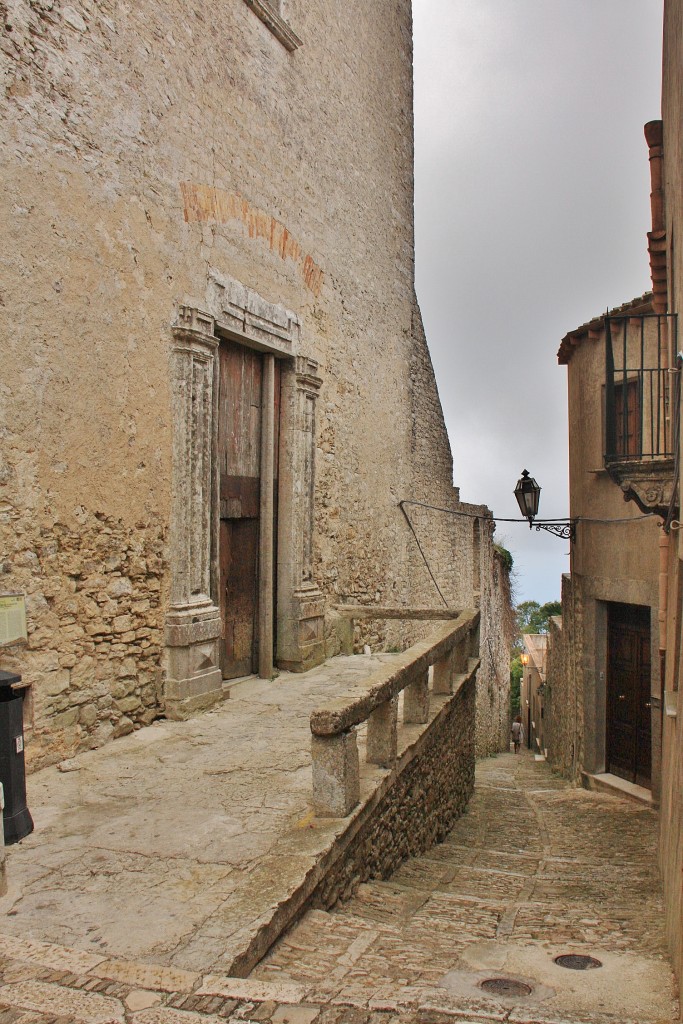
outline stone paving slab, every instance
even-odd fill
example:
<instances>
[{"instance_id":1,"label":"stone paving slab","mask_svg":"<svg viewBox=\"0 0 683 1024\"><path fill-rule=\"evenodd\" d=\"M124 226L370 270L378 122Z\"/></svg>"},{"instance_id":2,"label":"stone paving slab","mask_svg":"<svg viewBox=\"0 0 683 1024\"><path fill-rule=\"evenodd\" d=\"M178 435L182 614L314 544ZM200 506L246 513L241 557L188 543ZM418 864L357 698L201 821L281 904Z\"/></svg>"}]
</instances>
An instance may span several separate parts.
<instances>
[{"instance_id":1,"label":"stone paving slab","mask_svg":"<svg viewBox=\"0 0 683 1024\"><path fill-rule=\"evenodd\" d=\"M548 765L525 755L504 755L478 764L475 797L444 843L403 865L389 880L362 884L350 901L328 912L310 911L279 941L250 977L303 982L311 995L368 1009L387 999L425 1019L500 1020L517 1024L577 1021L654 1024L678 1020L663 927L663 911L656 863L657 817L650 808L616 797L573 788L552 775ZM553 958L564 953L585 953L603 962L599 969L584 971L565 970ZM527 985L527 994L490 996L479 986L494 977Z\"/></svg>"},{"instance_id":2,"label":"stone paving slab","mask_svg":"<svg viewBox=\"0 0 683 1024\"><path fill-rule=\"evenodd\" d=\"M91 955L102 961L135 960L181 971L235 973L236 965L252 945L259 956L288 921L288 904L306 896L306 882L314 883L316 866L347 825L344 821L315 818L312 812L309 715L314 707L362 682L391 655L341 657L305 674L283 673L273 682L254 679L241 683L223 705L188 722L161 722L76 758L28 777L28 802L36 825L33 834L7 851L9 892L0 902L0 952L8 936L68 947L71 966L86 969ZM368 765L362 773L366 797L386 771ZM142 971L136 982L141 988L156 987ZM182 990L180 982L164 986ZM76 966L73 957L87 958Z\"/></svg>"},{"instance_id":3,"label":"stone paving slab","mask_svg":"<svg viewBox=\"0 0 683 1024\"><path fill-rule=\"evenodd\" d=\"M672 977L666 957L654 857L656 822L651 809L571 788L551 777L547 766L510 754L478 765L478 785L471 808L444 843L402 866L390 880L363 884L352 899L329 912L311 909L280 941L247 980L231 977L225 972L118 956L87 935L80 945L61 944L34 934L8 934L3 921L0 943L0 1024L256 1024L627 1024L668 1024L677 1018L671 996ZM533 990L530 999L493 997L482 991L479 982L493 976L527 981ZM552 961L559 951L597 955L605 966L592 972L565 972ZM54 886L59 886L60 865L74 868L74 858L60 856L61 844L55 842L41 862ZM101 908L105 898L93 862L83 855L83 887ZM144 933L147 925L144 889L138 889L142 901L132 929ZM221 872L210 871L208 888L221 884ZM176 883L187 881L187 864L181 862ZM131 874L142 869L135 859L123 863ZM20 910L21 900L16 892L11 907ZM46 877L29 871L30 879Z\"/></svg>"},{"instance_id":4,"label":"stone paving slab","mask_svg":"<svg viewBox=\"0 0 683 1024\"><path fill-rule=\"evenodd\" d=\"M130 984L147 965L125 962L116 973L129 983L113 982L96 976L97 966L80 975L44 967L40 960L52 960L60 951L54 944L42 948L37 944L27 944L20 950L23 960L4 955L0 957L0 1024L204 1024L264 1022L268 1024L455 1024L490 1024L494 1022L517 1024L642 1024L655 1018L641 1016L634 1018L591 1011L568 1015L538 1006L512 1006L509 1001L494 1001L474 992L450 991L437 984L408 984L375 977L371 988L363 981L346 981L369 945L364 941L357 945L353 955L338 958L336 982L326 994L310 982L295 984L280 977L277 981L208 976L198 978L192 993L137 989ZM668 1016L657 1019L662 1024L672 1019ZM378 934L370 931L370 941ZM65 961L70 950L64 949Z\"/></svg>"}]
</instances>

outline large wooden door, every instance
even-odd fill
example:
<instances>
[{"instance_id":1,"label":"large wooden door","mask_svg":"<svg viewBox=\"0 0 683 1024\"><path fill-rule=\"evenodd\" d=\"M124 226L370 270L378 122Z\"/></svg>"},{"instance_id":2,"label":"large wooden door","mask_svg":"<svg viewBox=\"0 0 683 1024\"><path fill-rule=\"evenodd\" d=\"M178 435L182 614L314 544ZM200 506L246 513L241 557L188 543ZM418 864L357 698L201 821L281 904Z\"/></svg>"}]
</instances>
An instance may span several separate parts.
<instances>
[{"instance_id":1,"label":"large wooden door","mask_svg":"<svg viewBox=\"0 0 683 1024\"><path fill-rule=\"evenodd\" d=\"M220 605L222 618L221 663L223 678L228 679L250 674L257 670L259 637L258 620L259 536L261 497L261 450L263 355L230 341L221 341L219 349L218 450L220 505L219 556L220 578ZM279 420L279 375L276 362L275 390L276 458L278 449L277 428Z\"/></svg>"},{"instance_id":2,"label":"large wooden door","mask_svg":"<svg viewBox=\"0 0 683 1024\"><path fill-rule=\"evenodd\" d=\"M635 783L649 788L651 775L651 699L650 676L650 609L637 606L611 604L608 615L608 682L607 705L607 771Z\"/></svg>"}]
</instances>

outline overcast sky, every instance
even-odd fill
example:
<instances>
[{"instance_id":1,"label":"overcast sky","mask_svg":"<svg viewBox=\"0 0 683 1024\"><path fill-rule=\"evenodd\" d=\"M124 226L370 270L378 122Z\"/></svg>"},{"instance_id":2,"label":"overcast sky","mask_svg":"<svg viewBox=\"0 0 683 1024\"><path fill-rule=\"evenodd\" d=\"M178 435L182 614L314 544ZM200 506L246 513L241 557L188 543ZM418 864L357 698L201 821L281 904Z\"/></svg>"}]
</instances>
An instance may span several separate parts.
<instances>
[{"instance_id":1,"label":"overcast sky","mask_svg":"<svg viewBox=\"0 0 683 1024\"><path fill-rule=\"evenodd\" d=\"M527 468L542 486L539 518L568 515L566 369L557 365L556 354L563 335L599 313L639 295L650 288L646 238L649 222L649 165L642 125L660 116L662 0L414 0L417 288L454 455L454 476L463 500L487 503L497 517L519 515L512 492L522 469ZM568 543L520 524L500 524L496 535L516 557L518 599L559 599L561 573L569 570Z\"/></svg>"}]
</instances>

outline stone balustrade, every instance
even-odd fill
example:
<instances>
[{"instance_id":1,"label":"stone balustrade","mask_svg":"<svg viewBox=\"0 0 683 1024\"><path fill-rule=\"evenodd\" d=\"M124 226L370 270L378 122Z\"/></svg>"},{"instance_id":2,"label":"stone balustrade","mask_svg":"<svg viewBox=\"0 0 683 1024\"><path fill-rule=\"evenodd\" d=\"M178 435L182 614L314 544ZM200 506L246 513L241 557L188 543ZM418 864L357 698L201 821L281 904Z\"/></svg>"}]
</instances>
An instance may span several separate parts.
<instances>
[{"instance_id":1,"label":"stone balustrade","mask_svg":"<svg viewBox=\"0 0 683 1024\"><path fill-rule=\"evenodd\" d=\"M440 706L473 678L479 665L479 611L469 609L447 615L450 620L438 626L429 638L414 645L389 663L382 664L361 686L356 686L345 696L332 701L311 713L313 793L315 814L324 817L346 817L360 800L360 768L355 727L367 721L366 761L376 765L391 767L397 759L399 731L398 710L400 693L404 692L402 720L403 726L427 724L430 720L430 704L433 698L440 698ZM387 609L376 608L374 617L385 617ZM409 619L415 616L410 610L401 610L403 618ZM369 617L370 609L362 607L363 617Z\"/></svg>"}]
</instances>

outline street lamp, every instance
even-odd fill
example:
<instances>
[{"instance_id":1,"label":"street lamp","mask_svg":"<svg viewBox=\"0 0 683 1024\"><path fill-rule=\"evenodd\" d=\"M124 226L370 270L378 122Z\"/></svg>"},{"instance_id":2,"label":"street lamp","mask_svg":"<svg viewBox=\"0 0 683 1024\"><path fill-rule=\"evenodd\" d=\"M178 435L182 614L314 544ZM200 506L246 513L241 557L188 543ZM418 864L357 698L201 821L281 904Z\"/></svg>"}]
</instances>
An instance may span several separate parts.
<instances>
[{"instance_id":1,"label":"street lamp","mask_svg":"<svg viewBox=\"0 0 683 1024\"><path fill-rule=\"evenodd\" d=\"M529 657L528 653L522 653L520 656L520 660L523 666L528 666L529 662Z\"/></svg>"},{"instance_id":2,"label":"street lamp","mask_svg":"<svg viewBox=\"0 0 683 1024\"><path fill-rule=\"evenodd\" d=\"M575 540L576 526L576 520L544 520L533 524L538 512L541 488L525 468L517 484L514 493L523 517L528 520L530 528L535 525L537 531L544 530L564 539Z\"/></svg>"},{"instance_id":3,"label":"street lamp","mask_svg":"<svg viewBox=\"0 0 683 1024\"><path fill-rule=\"evenodd\" d=\"M525 469L517 483L514 493L518 503L522 516L528 519L531 530L533 521L538 513L540 494L541 489L534 478L530 477L528 471Z\"/></svg>"}]
</instances>

